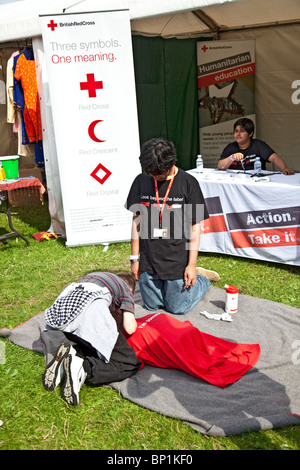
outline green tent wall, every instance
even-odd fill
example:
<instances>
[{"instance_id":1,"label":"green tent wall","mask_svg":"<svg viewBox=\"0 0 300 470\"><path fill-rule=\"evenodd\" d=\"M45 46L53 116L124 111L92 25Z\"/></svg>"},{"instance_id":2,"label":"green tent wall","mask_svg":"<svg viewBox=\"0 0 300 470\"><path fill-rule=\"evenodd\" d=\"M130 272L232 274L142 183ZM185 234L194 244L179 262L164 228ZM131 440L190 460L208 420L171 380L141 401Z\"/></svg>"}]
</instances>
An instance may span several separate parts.
<instances>
[{"instance_id":1,"label":"green tent wall","mask_svg":"<svg viewBox=\"0 0 300 470\"><path fill-rule=\"evenodd\" d=\"M164 137L173 142L177 151L178 165L185 170L195 167L196 157L199 151L199 131L197 97L197 42L200 38L182 39L164 39L160 37L152 38L132 35L133 49L140 138L141 144L153 137Z\"/></svg>"}]
</instances>

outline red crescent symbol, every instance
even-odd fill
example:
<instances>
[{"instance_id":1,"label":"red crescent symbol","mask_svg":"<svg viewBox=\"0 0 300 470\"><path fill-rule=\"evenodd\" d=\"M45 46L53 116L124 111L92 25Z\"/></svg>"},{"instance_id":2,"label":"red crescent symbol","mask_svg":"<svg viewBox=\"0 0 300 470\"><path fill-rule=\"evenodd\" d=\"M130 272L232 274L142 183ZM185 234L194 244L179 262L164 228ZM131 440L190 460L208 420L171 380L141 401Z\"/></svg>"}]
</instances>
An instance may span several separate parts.
<instances>
[{"instance_id":1,"label":"red crescent symbol","mask_svg":"<svg viewBox=\"0 0 300 470\"><path fill-rule=\"evenodd\" d=\"M88 130L89 137L94 141L97 142L105 142L105 140L101 140L96 137L95 132L95 127L99 122L103 122L103 120L95 120L89 125Z\"/></svg>"}]
</instances>

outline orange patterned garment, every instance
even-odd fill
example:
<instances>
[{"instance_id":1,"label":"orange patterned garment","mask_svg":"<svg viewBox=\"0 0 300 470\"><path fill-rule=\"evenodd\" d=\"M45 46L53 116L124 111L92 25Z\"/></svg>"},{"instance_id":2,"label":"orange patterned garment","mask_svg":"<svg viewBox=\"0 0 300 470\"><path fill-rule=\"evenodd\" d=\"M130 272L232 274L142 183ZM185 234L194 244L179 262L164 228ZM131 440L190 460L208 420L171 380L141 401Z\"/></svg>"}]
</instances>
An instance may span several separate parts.
<instances>
[{"instance_id":1,"label":"orange patterned garment","mask_svg":"<svg viewBox=\"0 0 300 470\"><path fill-rule=\"evenodd\" d=\"M26 132L31 143L42 140L42 131L41 122L39 101L36 76L35 61L33 60L27 60L24 54L21 54L17 61L15 73L15 78L19 81L20 79L23 88L25 105L24 110L24 120Z\"/></svg>"}]
</instances>

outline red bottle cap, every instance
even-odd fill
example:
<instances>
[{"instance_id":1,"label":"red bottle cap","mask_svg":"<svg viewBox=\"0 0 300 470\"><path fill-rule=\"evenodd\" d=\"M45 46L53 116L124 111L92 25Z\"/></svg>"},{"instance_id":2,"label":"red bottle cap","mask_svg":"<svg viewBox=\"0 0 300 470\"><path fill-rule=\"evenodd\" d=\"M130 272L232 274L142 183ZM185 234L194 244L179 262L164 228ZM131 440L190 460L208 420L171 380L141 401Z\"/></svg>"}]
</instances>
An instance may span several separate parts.
<instances>
[{"instance_id":1,"label":"red bottle cap","mask_svg":"<svg viewBox=\"0 0 300 470\"><path fill-rule=\"evenodd\" d=\"M238 293L238 288L236 286L232 285L228 285L226 289L226 292L232 294Z\"/></svg>"}]
</instances>

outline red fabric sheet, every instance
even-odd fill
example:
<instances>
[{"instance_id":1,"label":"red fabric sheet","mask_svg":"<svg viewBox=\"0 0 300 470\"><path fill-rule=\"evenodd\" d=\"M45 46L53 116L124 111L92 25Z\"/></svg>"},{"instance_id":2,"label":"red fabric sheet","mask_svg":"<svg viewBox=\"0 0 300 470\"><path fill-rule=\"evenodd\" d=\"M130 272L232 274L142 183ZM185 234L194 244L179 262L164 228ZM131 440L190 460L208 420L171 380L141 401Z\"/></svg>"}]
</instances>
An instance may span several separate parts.
<instances>
[{"instance_id":1,"label":"red fabric sheet","mask_svg":"<svg viewBox=\"0 0 300 470\"><path fill-rule=\"evenodd\" d=\"M235 382L254 366L260 357L260 344L239 344L218 338L200 331L188 321L183 322L164 313L155 313L137 319L138 327L135 333L127 339L128 343L134 350L137 356L143 364L147 364L157 367L182 370L193 376L204 380L218 387L225 387L229 384Z\"/></svg>"}]
</instances>

